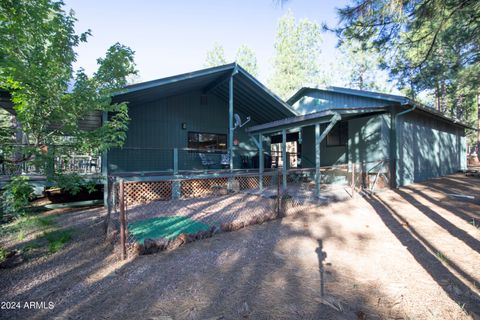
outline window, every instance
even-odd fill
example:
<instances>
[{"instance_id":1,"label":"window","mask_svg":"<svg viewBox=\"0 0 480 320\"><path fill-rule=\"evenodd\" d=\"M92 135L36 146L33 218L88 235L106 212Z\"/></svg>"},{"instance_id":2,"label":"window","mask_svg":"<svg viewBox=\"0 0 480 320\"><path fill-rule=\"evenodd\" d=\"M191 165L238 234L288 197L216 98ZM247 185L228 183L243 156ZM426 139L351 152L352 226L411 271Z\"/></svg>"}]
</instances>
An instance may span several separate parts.
<instances>
[{"instance_id":1,"label":"window","mask_svg":"<svg viewBox=\"0 0 480 320\"><path fill-rule=\"evenodd\" d=\"M345 146L347 145L348 137L348 122L338 122L332 129L328 134L326 138L326 143L327 147L334 146Z\"/></svg>"},{"instance_id":2,"label":"window","mask_svg":"<svg viewBox=\"0 0 480 320\"><path fill-rule=\"evenodd\" d=\"M226 150L227 146L227 135L225 134L206 133L194 132L188 132L188 148L196 149L211 150Z\"/></svg>"}]
</instances>

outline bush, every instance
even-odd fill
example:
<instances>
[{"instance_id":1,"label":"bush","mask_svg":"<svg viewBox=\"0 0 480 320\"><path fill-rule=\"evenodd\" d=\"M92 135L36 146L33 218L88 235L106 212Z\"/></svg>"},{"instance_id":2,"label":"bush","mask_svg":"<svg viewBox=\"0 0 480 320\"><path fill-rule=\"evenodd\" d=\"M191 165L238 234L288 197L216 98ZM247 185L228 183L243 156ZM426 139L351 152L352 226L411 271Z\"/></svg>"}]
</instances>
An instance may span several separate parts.
<instances>
[{"instance_id":1,"label":"bush","mask_svg":"<svg viewBox=\"0 0 480 320\"><path fill-rule=\"evenodd\" d=\"M1 198L2 202L2 208L4 213L15 216L20 216L26 214L26 208L29 206L30 202L33 198L34 192L33 188L29 185L29 178L24 176L16 176L11 179L4 187L3 193Z\"/></svg>"},{"instance_id":2,"label":"bush","mask_svg":"<svg viewBox=\"0 0 480 320\"><path fill-rule=\"evenodd\" d=\"M84 187L90 195L91 194L96 191L96 187L99 182L95 179L88 181L78 174L76 173L72 173L68 174L56 174L53 180L55 188L58 188L65 192L70 194L74 196L78 194Z\"/></svg>"},{"instance_id":3,"label":"bush","mask_svg":"<svg viewBox=\"0 0 480 320\"><path fill-rule=\"evenodd\" d=\"M72 195L75 195L79 193L84 185L85 185L85 179L79 175L75 173L70 173L72 174L59 174L55 175L54 179L54 187L58 188Z\"/></svg>"}]
</instances>

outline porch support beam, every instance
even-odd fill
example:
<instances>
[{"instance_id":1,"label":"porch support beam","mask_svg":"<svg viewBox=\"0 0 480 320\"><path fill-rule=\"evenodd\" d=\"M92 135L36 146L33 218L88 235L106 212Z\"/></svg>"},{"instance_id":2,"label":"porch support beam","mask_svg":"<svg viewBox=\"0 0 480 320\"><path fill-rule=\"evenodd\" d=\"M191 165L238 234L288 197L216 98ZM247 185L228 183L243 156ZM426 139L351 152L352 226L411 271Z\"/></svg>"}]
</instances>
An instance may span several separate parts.
<instances>
[{"instance_id":1,"label":"porch support beam","mask_svg":"<svg viewBox=\"0 0 480 320\"><path fill-rule=\"evenodd\" d=\"M320 145L321 141L320 136L320 124L318 123L316 124L315 125L315 197L318 198L320 197L320 190L321 174L320 167L321 163L320 150Z\"/></svg>"},{"instance_id":2,"label":"porch support beam","mask_svg":"<svg viewBox=\"0 0 480 320\"><path fill-rule=\"evenodd\" d=\"M315 124L315 152L316 156L315 157L315 194L316 198L320 198L321 171L320 169L321 165L321 148L320 150L321 143L335 125L341 118L340 114L336 113L330 120L329 124L322 134L320 134L320 123Z\"/></svg>"},{"instance_id":3,"label":"porch support beam","mask_svg":"<svg viewBox=\"0 0 480 320\"><path fill-rule=\"evenodd\" d=\"M263 182L264 164L263 145L263 135L261 134L259 134L258 141L259 142L258 144L259 164L259 187L260 191L263 191Z\"/></svg>"},{"instance_id":4,"label":"porch support beam","mask_svg":"<svg viewBox=\"0 0 480 320\"><path fill-rule=\"evenodd\" d=\"M109 153L106 151L104 151L101 156L101 172L102 176L104 179L104 206L108 208L110 210L111 201L110 196L109 184L107 154ZM108 112L103 110L102 115L102 125L105 125L108 121ZM113 183L112 186L110 187L113 187Z\"/></svg>"},{"instance_id":5,"label":"porch support beam","mask_svg":"<svg viewBox=\"0 0 480 320\"><path fill-rule=\"evenodd\" d=\"M231 172L233 169L233 136L234 132L233 123L233 84L234 79L233 78L233 73L230 77L229 82L229 117L228 121L229 126L228 143L229 164L229 168Z\"/></svg>"},{"instance_id":6,"label":"porch support beam","mask_svg":"<svg viewBox=\"0 0 480 320\"><path fill-rule=\"evenodd\" d=\"M282 185L283 191L285 194L287 187L287 176L286 178L287 172L287 162L286 143L286 129L283 129L282 132L282 160L283 164L282 169L282 178L283 182Z\"/></svg>"}]
</instances>

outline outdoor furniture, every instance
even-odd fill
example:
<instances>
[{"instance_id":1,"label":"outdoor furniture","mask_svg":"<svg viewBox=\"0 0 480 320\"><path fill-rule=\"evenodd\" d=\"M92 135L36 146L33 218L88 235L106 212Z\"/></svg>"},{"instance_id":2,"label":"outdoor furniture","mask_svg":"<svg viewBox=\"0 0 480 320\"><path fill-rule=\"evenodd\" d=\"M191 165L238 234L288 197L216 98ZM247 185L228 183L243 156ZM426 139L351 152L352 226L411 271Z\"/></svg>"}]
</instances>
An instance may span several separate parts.
<instances>
[{"instance_id":1,"label":"outdoor furniture","mask_svg":"<svg viewBox=\"0 0 480 320\"><path fill-rule=\"evenodd\" d=\"M230 163L230 158L229 154L221 154L220 165L221 163L222 168L224 168L229 167Z\"/></svg>"},{"instance_id":2,"label":"outdoor furniture","mask_svg":"<svg viewBox=\"0 0 480 320\"><path fill-rule=\"evenodd\" d=\"M209 167L215 164L215 162L213 160L208 158L206 154L202 153L198 153L199 157L201 161L202 165L208 169L211 168Z\"/></svg>"}]
</instances>

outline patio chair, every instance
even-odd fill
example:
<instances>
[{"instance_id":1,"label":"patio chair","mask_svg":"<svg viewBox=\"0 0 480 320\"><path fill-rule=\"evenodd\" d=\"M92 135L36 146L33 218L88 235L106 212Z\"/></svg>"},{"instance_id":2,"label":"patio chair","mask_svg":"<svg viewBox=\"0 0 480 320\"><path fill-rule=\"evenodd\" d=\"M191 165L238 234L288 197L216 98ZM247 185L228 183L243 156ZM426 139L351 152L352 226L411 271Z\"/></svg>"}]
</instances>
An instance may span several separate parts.
<instances>
[{"instance_id":1,"label":"patio chair","mask_svg":"<svg viewBox=\"0 0 480 320\"><path fill-rule=\"evenodd\" d=\"M230 163L230 157L228 153L226 154L221 154L221 156L220 163L223 168L229 167Z\"/></svg>"},{"instance_id":2,"label":"patio chair","mask_svg":"<svg viewBox=\"0 0 480 320\"><path fill-rule=\"evenodd\" d=\"M198 154L201 161L202 165L208 169L211 168L209 167L215 164L215 162L214 161L208 158L207 159L207 155L203 153L200 153Z\"/></svg>"}]
</instances>

